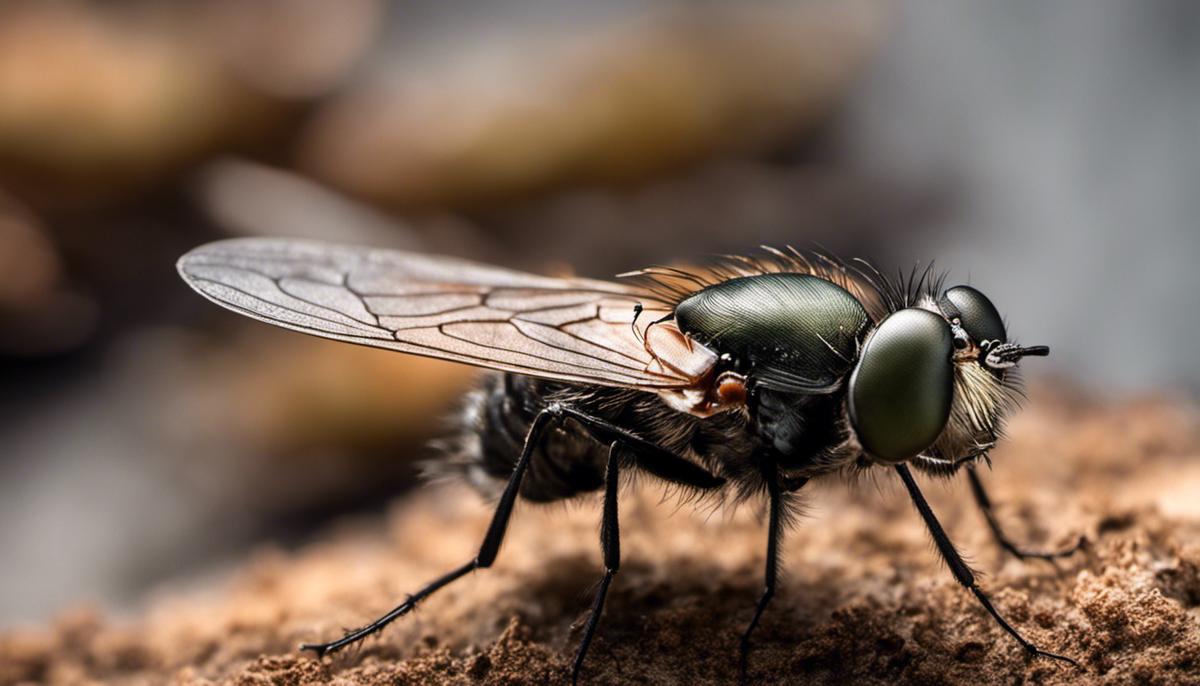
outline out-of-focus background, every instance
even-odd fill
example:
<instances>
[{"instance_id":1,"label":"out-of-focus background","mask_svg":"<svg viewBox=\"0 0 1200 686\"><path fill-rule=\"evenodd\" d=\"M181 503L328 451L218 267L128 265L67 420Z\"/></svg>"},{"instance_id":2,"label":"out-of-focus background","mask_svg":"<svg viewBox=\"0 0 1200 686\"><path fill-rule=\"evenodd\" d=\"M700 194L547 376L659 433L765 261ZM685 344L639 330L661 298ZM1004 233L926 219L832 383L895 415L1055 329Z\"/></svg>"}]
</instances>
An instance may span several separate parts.
<instances>
[{"instance_id":1,"label":"out-of-focus background","mask_svg":"<svg viewBox=\"0 0 1200 686\"><path fill-rule=\"evenodd\" d=\"M462 367L304 338L234 316L191 294L174 273L174 259L200 242L236 235L300 236L455 254L536 271L604 276L650 264L791 243L869 258L888 269L935 261L993 296L1021 340L1054 349L1029 374L1104 394L1200 388L1196 299L1200 284L1200 6L1188 0L947 3L906 0L703 2L277 0L79 1L5 0L0 15L0 625L39 619L83 599L121 610L161 583L211 574L260 541L296 543L339 514L375 510L416 483L416 459L473 375Z\"/></svg>"}]
</instances>

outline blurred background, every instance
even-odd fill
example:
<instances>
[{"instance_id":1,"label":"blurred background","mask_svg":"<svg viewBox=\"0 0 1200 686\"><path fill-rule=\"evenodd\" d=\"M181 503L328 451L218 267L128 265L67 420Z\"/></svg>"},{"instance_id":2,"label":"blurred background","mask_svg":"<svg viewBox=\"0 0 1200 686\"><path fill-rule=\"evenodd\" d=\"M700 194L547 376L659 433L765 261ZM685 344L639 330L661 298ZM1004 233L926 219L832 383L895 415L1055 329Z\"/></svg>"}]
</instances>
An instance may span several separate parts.
<instances>
[{"instance_id":1,"label":"blurred background","mask_svg":"<svg viewBox=\"0 0 1200 686\"><path fill-rule=\"evenodd\" d=\"M473 374L462 367L309 339L233 316L188 291L173 271L176 257L201 242L236 235L299 236L455 254L536 271L604 276L650 264L791 243L869 258L888 269L935 261L993 297L1022 341L1054 349L1030 374L1101 395L1200 389L1197 256L1200 246L1200 6L1188 0L947 3L917 0L498 2L263 0L0 1L0 625L39 620L82 600L121 610L164 581L207 575L262 541L294 545L340 514L376 511L416 482L417 462Z\"/></svg>"}]
</instances>

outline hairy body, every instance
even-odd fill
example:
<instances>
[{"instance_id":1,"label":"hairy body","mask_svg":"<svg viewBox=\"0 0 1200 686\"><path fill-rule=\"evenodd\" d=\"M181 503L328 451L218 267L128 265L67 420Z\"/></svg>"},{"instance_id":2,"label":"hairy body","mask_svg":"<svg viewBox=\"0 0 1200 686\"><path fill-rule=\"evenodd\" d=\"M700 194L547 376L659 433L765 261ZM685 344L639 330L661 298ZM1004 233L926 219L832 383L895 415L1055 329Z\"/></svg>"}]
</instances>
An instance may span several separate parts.
<instances>
[{"instance_id":1,"label":"hairy body","mask_svg":"<svg viewBox=\"0 0 1200 686\"><path fill-rule=\"evenodd\" d=\"M571 385L512 374L488 373L465 399L459 433L446 445L447 456L430 464L431 475L458 474L487 497L497 497L511 476L533 419L552 404L570 406L617 425L638 427L638 436L690 460L737 487L732 496L740 501L764 490L763 472L778 468L785 482L839 471L854 464L853 453L838 448L849 439L840 412L844 395L791 397L770 391L759 391L744 409L701 418L670 409L657 394L623 389ZM552 502L603 489L608 449L578 424L566 420L548 429L533 453L519 492L522 498L534 502ZM802 412L795 412L797 401L809 400ZM768 421L758 421L761 413L771 416Z\"/></svg>"}]
</instances>

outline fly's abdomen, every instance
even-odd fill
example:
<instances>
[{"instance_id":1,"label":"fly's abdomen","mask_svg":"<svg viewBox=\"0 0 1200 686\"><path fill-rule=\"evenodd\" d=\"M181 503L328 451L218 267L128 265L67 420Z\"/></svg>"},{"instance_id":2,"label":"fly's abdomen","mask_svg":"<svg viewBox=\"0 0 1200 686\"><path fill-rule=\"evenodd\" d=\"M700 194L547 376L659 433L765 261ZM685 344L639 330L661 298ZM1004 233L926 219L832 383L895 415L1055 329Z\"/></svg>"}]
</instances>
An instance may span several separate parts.
<instances>
[{"instance_id":1,"label":"fly's abdomen","mask_svg":"<svg viewBox=\"0 0 1200 686\"><path fill-rule=\"evenodd\" d=\"M486 495L498 495L513 472L533 419L552 402L568 406L637 434L641 438L711 471L732 480L756 472L751 456L760 443L743 412L726 412L703 419L673 410L655 394L616 388L571 385L510 374L485 375L478 389L469 395L464 406L463 428L440 470L444 473L446 465ZM567 420L550 424L533 451L519 494L527 500L547 503L602 489L609 447L594 439L579 423Z\"/></svg>"},{"instance_id":2,"label":"fly's abdomen","mask_svg":"<svg viewBox=\"0 0 1200 686\"><path fill-rule=\"evenodd\" d=\"M546 406L549 397L563 393L563 386L517 375L505 374L489 374L484 377L479 388L466 398L464 409L464 426L451 459L471 485L489 495L498 493L512 474L534 417ZM599 489L603 484L607 448L599 445L574 423L566 422L550 426L537 445L521 484L520 495L526 500L546 502L564 499Z\"/></svg>"}]
</instances>

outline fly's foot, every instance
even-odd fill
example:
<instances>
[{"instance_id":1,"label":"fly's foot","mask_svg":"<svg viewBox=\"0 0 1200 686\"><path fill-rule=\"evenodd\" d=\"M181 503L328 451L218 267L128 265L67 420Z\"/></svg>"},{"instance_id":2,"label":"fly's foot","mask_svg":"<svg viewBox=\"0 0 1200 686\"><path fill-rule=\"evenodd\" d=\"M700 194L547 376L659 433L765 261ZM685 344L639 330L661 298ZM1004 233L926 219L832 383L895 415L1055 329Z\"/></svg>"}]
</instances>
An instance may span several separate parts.
<instances>
[{"instance_id":1,"label":"fly's foot","mask_svg":"<svg viewBox=\"0 0 1200 686\"><path fill-rule=\"evenodd\" d=\"M1071 665L1078 670L1084 669L1081 664L1073 658L1043 650L1038 648L1032 644L1025 644L1028 655L1033 658L1046 658Z\"/></svg>"},{"instance_id":2,"label":"fly's foot","mask_svg":"<svg viewBox=\"0 0 1200 686\"><path fill-rule=\"evenodd\" d=\"M1071 556L1086 546L1088 541L1087 536L1081 535L1074 544L1070 545L1058 550L1052 551L1032 551L1021 548L1007 541L1002 542L1003 547L1014 556L1021 560L1036 559L1051 561Z\"/></svg>"}]
</instances>

